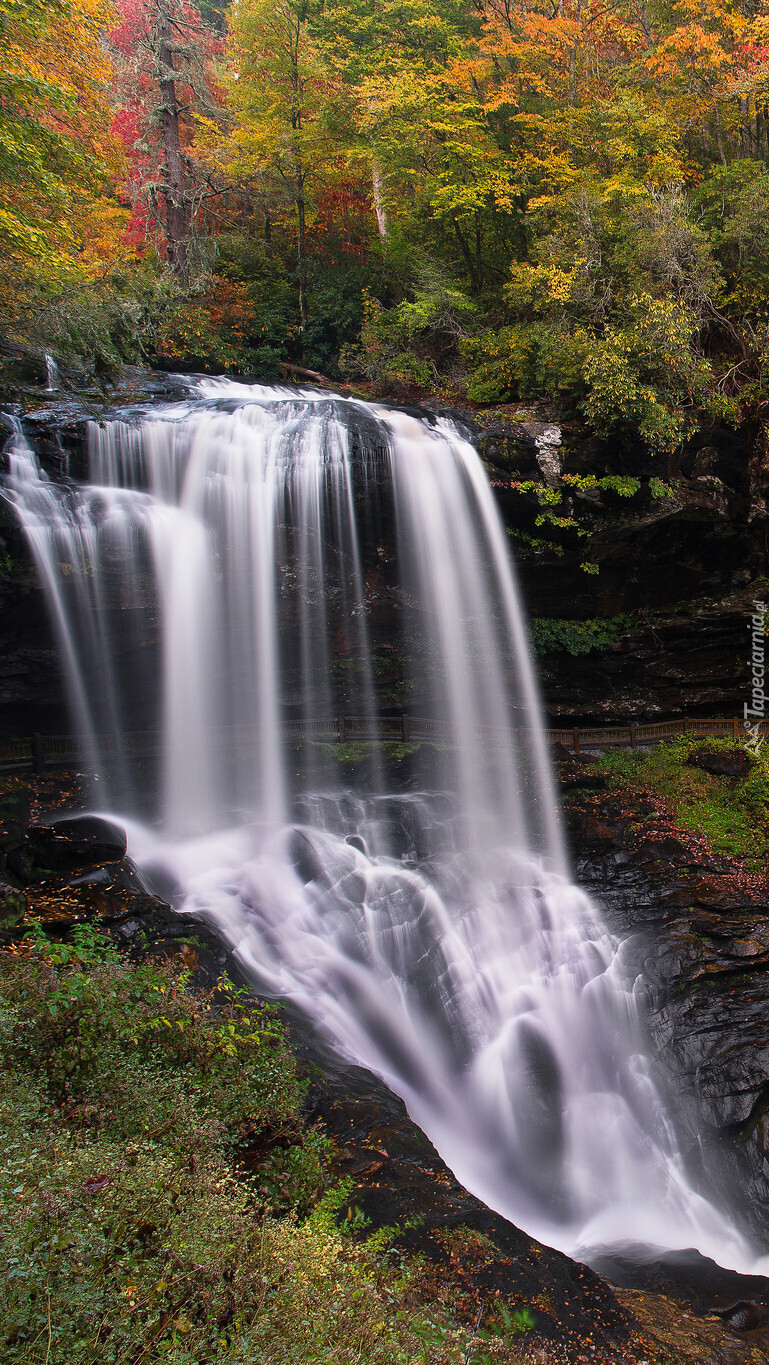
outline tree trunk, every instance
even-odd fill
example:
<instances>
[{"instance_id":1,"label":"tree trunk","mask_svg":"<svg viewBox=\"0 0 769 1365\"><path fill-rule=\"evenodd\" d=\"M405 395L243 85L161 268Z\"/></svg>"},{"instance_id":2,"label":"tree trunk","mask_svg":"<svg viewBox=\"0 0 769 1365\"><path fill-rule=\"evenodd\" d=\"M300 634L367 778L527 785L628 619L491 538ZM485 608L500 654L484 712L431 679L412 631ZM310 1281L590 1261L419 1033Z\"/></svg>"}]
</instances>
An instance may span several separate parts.
<instances>
[{"instance_id":1,"label":"tree trunk","mask_svg":"<svg viewBox=\"0 0 769 1365\"><path fill-rule=\"evenodd\" d=\"M715 118L715 122L717 138L717 145L721 162L724 169L728 168L723 142L722 129L720 115L717 102L714 101Z\"/></svg>"},{"instance_id":2,"label":"tree trunk","mask_svg":"<svg viewBox=\"0 0 769 1365\"><path fill-rule=\"evenodd\" d=\"M379 236L383 241L387 241L389 234L389 214L384 195L384 183L380 167L375 157L373 157L371 169L373 200Z\"/></svg>"},{"instance_id":3,"label":"tree trunk","mask_svg":"<svg viewBox=\"0 0 769 1365\"><path fill-rule=\"evenodd\" d=\"M466 264L471 285L473 295L477 297L480 293L480 282L476 274L475 263L467 241L460 227L456 217L452 217L452 222L459 246Z\"/></svg>"},{"instance_id":4,"label":"tree trunk","mask_svg":"<svg viewBox=\"0 0 769 1365\"><path fill-rule=\"evenodd\" d=\"M165 212L168 260L177 275L185 279L188 273L187 212L184 200L184 170L179 127L179 108L176 91L170 18L166 2L160 4L159 11L159 53L160 76L159 83L161 100L160 109L160 122L164 162L164 183L160 190L165 206Z\"/></svg>"},{"instance_id":5,"label":"tree trunk","mask_svg":"<svg viewBox=\"0 0 769 1365\"><path fill-rule=\"evenodd\" d=\"M300 327L302 343L302 355L304 352L304 339L308 318L307 293L306 219L306 212L304 188L304 174L299 161L296 176L297 243L297 266L299 297Z\"/></svg>"}]
</instances>

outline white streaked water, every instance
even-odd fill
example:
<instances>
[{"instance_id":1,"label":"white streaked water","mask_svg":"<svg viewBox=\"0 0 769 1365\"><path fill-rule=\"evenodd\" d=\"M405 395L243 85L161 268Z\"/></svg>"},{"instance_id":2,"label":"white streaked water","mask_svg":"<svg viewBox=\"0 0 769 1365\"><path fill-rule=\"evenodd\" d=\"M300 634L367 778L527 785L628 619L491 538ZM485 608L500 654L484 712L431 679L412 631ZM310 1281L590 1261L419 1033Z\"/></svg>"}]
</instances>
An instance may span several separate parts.
<instances>
[{"instance_id":1,"label":"white streaked water","mask_svg":"<svg viewBox=\"0 0 769 1365\"><path fill-rule=\"evenodd\" d=\"M18 510L48 591L69 681L73 716L129 833L129 847L148 884L169 888L179 912L201 912L220 928L259 988L293 1001L338 1051L383 1075L467 1187L538 1238L579 1256L606 1246L692 1247L741 1271L759 1268L756 1253L723 1213L693 1186L645 1055L638 999L623 954L585 895L570 883L539 718L536 687L506 539L478 456L456 428L346 400L209 380L198 403L170 406L132 426L118 422L92 430L91 482L67 488L48 482L20 438L14 443L5 493ZM372 743L332 747L306 733L340 712L357 716L366 732L388 706L434 722L437 742L395 754ZM524 753L512 739L519 725L532 735ZM408 779L389 776L395 756L405 761Z\"/></svg>"},{"instance_id":2,"label":"white streaked water","mask_svg":"<svg viewBox=\"0 0 769 1365\"><path fill-rule=\"evenodd\" d=\"M59 369L51 352L45 351L44 356L46 371L46 392L52 392L58 390L60 383Z\"/></svg>"}]
</instances>

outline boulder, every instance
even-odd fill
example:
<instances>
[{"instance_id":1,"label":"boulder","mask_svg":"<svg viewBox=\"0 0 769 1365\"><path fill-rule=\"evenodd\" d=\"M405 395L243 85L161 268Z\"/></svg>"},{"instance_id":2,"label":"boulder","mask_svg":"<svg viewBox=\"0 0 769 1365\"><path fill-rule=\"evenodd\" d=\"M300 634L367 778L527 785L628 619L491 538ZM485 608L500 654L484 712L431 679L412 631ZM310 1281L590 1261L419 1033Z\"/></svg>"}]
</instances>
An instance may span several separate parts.
<instances>
[{"instance_id":1,"label":"boulder","mask_svg":"<svg viewBox=\"0 0 769 1365\"><path fill-rule=\"evenodd\" d=\"M745 752L735 748L731 751L723 750L716 750L703 747L690 754L686 760L688 765L699 768L713 775L744 778L748 773L752 765L751 757Z\"/></svg>"},{"instance_id":2,"label":"boulder","mask_svg":"<svg viewBox=\"0 0 769 1365\"><path fill-rule=\"evenodd\" d=\"M69 816L49 825L39 824L29 827L27 842L35 867L56 872L73 872L105 862L114 862L123 858L127 848L125 831L116 825L97 816Z\"/></svg>"}]
</instances>

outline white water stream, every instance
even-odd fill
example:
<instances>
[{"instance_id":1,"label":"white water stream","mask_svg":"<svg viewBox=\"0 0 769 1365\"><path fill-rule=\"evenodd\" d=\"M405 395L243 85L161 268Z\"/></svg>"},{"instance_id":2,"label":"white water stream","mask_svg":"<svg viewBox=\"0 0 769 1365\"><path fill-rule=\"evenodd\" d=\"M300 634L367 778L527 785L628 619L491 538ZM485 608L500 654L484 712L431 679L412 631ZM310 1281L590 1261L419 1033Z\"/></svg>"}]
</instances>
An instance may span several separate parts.
<instances>
[{"instance_id":1,"label":"white water stream","mask_svg":"<svg viewBox=\"0 0 769 1365\"><path fill-rule=\"evenodd\" d=\"M48 592L67 672L74 721L100 772L101 805L124 819L131 853L149 884L171 887L178 912L201 912L216 923L259 988L294 1002L338 1051L383 1076L468 1189L539 1239L582 1258L603 1247L695 1248L724 1265L745 1271L768 1268L727 1216L694 1187L646 1058L639 1002L622 953L586 896L570 882L539 719L536 689L505 536L478 455L452 426L322 395L206 381L198 401L157 410L134 424L115 422L92 430L90 483L65 486L49 482L20 438L14 443L5 493L18 510ZM321 732L329 717L348 711L371 731L391 661L402 674L398 706L435 723L438 740L408 755L410 778L398 788L387 775L392 755L372 743L331 751ZM532 735L523 754L512 738L519 725Z\"/></svg>"}]
</instances>

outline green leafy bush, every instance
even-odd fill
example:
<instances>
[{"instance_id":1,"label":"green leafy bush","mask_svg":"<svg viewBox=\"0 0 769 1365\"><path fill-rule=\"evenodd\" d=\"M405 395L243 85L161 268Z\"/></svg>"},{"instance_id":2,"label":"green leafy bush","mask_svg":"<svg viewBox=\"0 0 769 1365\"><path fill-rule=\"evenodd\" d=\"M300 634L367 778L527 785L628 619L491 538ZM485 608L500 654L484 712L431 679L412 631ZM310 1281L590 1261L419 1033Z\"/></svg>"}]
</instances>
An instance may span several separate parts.
<instances>
[{"instance_id":1,"label":"green leafy bush","mask_svg":"<svg viewBox=\"0 0 769 1365\"><path fill-rule=\"evenodd\" d=\"M476 309L471 300L440 271L430 263L426 263L420 273L412 298L403 300L392 308L386 308L375 298L364 291L360 370L375 382L400 381L427 387L436 383L440 373L457 353L457 348L473 325Z\"/></svg>"},{"instance_id":2,"label":"green leafy bush","mask_svg":"<svg viewBox=\"0 0 769 1365\"><path fill-rule=\"evenodd\" d=\"M535 653L539 655L563 652L576 656L604 650L617 641L631 627L632 619L629 614L620 614L611 618L594 618L581 621L549 618L533 618L530 623L530 633Z\"/></svg>"},{"instance_id":3,"label":"green leafy bush","mask_svg":"<svg viewBox=\"0 0 769 1365\"><path fill-rule=\"evenodd\" d=\"M16 1028L4 1056L5 1064L33 1076L50 1103L66 1114L68 1123L117 1138L167 1140L186 1149L218 1149L222 1142L266 1127L289 1134L296 1132L301 1090L286 1047L284 1030L272 1006L260 1006L224 979L208 998L190 992L186 973L155 962L132 965L86 928L79 929L71 945L49 943L41 938L36 952L3 956L0 983L6 1007L15 1011Z\"/></svg>"},{"instance_id":4,"label":"green leafy bush","mask_svg":"<svg viewBox=\"0 0 769 1365\"><path fill-rule=\"evenodd\" d=\"M165 1360L175 1365L321 1365L360 1365L461 1364L468 1337L444 1315L400 1314L410 1275L394 1258L383 1283L384 1234L356 1244L337 1227L339 1212L349 1200L348 1183L322 1193L328 1144L318 1132L301 1124L301 1088L278 1015L222 980L211 995L193 995L185 974L166 962L130 964L90 930L80 929L68 945L38 941L0 955L0 1222L7 1268L0 1290L0 1354L5 1365L134 1365ZM243 1168L238 1155L256 1135L262 1157Z\"/></svg>"},{"instance_id":5,"label":"green leafy bush","mask_svg":"<svg viewBox=\"0 0 769 1365\"><path fill-rule=\"evenodd\" d=\"M591 348L583 370L587 393L580 406L596 431L605 435L614 431L637 430L652 451L668 451L679 447L685 434L687 411L695 400L705 398L710 374L708 363L696 355L691 344L697 328L694 312L674 299L657 299L645 293L632 297L626 326L607 329Z\"/></svg>"},{"instance_id":6,"label":"green leafy bush","mask_svg":"<svg viewBox=\"0 0 769 1365\"><path fill-rule=\"evenodd\" d=\"M497 332L488 330L479 336L463 339L460 343L461 355L471 368L466 386L467 398L476 403L489 403L560 395L572 401L585 392L584 371L589 349L589 337L581 330L574 333L543 323L526 323L507 326Z\"/></svg>"}]
</instances>

